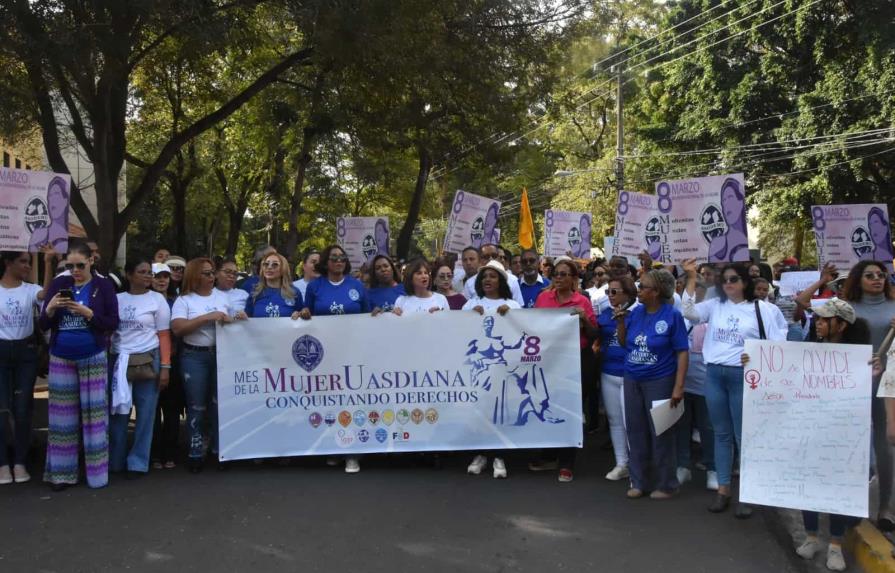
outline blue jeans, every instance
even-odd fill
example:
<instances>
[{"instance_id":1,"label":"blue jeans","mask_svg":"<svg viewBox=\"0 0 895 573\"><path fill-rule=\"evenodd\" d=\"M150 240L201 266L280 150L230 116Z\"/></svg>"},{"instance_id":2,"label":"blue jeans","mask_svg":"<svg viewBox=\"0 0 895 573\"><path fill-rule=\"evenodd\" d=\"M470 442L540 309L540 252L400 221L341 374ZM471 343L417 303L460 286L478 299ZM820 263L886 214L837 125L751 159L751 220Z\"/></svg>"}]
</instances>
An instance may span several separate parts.
<instances>
[{"instance_id":1,"label":"blue jeans","mask_svg":"<svg viewBox=\"0 0 895 573\"><path fill-rule=\"evenodd\" d=\"M831 537L836 538L842 538L848 528L856 525L860 522L860 518L835 514L829 514L830 532ZM819 527L819 513L811 511L802 510L804 528L807 534L817 534Z\"/></svg>"},{"instance_id":2,"label":"blue jeans","mask_svg":"<svg viewBox=\"0 0 895 573\"><path fill-rule=\"evenodd\" d=\"M181 366L187 406L187 423L189 435L189 457L194 460L204 458L204 450L205 424L209 424L208 433L212 453L218 453L218 438L216 360L216 354L213 348L209 351L198 351L185 348L181 355Z\"/></svg>"},{"instance_id":3,"label":"blue jeans","mask_svg":"<svg viewBox=\"0 0 895 573\"><path fill-rule=\"evenodd\" d=\"M156 405L159 393L157 380L142 380L131 382L133 406L136 410L136 421L132 447L128 453L128 429L130 414L111 414L110 419L109 445L110 451L109 470L113 472L125 471L148 472ZM157 373L160 372L160 357L159 348L152 350L153 358L153 367ZM113 354L110 358L110 386L118 356Z\"/></svg>"},{"instance_id":4,"label":"blue jeans","mask_svg":"<svg viewBox=\"0 0 895 573\"><path fill-rule=\"evenodd\" d=\"M24 465L27 459L31 438L33 407L33 392L35 383L37 366L37 348L27 339L13 341L0 339L0 465L9 465L7 449L9 420L11 415L14 426L14 458L13 463Z\"/></svg>"},{"instance_id":5,"label":"blue jeans","mask_svg":"<svg viewBox=\"0 0 895 573\"><path fill-rule=\"evenodd\" d=\"M707 364L705 395L710 420L714 431L714 444L715 464L718 475L719 486L727 486L731 484L734 459L734 444L738 450L741 446L743 385L743 368L711 364Z\"/></svg>"},{"instance_id":6,"label":"blue jeans","mask_svg":"<svg viewBox=\"0 0 895 573\"><path fill-rule=\"evenodd\" d=\"M629 470L632 487L644 491L659 490L667 493L675 491L679 486L675 470L675 433L673 427L657 437L650 412L653 401L671 398L675 382L674 376L648 380L635 380L626 375L624 381L625 422L629 446Z\"/></svg>"},{"instance_id":7,"label":"blue jeans","mask_svg":"<svg viewBox=\"0 0 895 573\"><path fill-rule=\"evenodd\" d=\"M695 424L700 434L702 456L702 462L708 471L715 471L714 448L714 431L710 420L705 397L685 391L684 404L685 409L681 419L674 428L677 438L677 466L689 468L691 463L691 442L692 428Z\"/></svg>"}]
</instances>

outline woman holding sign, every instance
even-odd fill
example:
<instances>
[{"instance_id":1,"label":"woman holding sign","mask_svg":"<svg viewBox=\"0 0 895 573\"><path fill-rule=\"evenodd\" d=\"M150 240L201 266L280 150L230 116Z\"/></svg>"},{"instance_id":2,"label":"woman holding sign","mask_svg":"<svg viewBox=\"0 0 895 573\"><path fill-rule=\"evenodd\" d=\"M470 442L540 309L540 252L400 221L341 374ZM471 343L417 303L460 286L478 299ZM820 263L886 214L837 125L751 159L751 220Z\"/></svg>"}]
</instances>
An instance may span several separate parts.
<instances>
[{"instance_id":1,"label":"woman holding sign","mask_svg":"<svg viewBox=\"0 0 895 573\"><path fill-rule=\"evenodd\" d=\"M303 311L292 315L293 319L301 318L309 321L312 316L359 314L370 312L365 289L360 281L350 276L351 266L345 251L339 245L331 245L321 253L317 269L320 276L307 285ZM345 456L345 473L356 473L360 471L359 458L355 456ZM336 461L334 458L327 462L335 465Z\"/></svg>"},{"instance_id":2,"label":"woman holding sign","mask_svg":"<svg viewBox=\"0 0 895 573\"><path fill-rule=\"evenodd\" d=\"M746 268L741 265L727 264L716 278L717 297L695 303L697 268L695 260L691 259L682 263L687 276L687 284L683 299L683 314L692 324L708 324L703 345L703 358L706 364L705 397L714 434L716 471L718 475L718 494L708 510L714 513L724 512L730 506L734 448L741 445L743 385L743 365L749 358L743 351L746 339L786 340L787 331L780 325L786 325L778 308L768 303L755 299L752 285ZM736 518L751 517L752 509L741 503L736 508Z\"/></svg>"},{"instance_id":3,"label":"woman holding sign","mask_svg":"<svg viewBox=\"0 0 895 573\"><path fill-rule=\"evenodd\" d=\"M625 349L624 383L625 419L629 448L629 469L631 484L626 497L633 499L642 497L646 491L651 491L650 498L660 500L671 498L679 487L675 465L675 434L669 428L657 436L651 413L656 401L670 402L672 408L677 408L684 397L684 385L688 364L688 346L687 329L681 314L673 305L675 280L672 274L662 269L656 269L643 274L638 289L638 299L641 304L630 311L624 308L615 312L614 317L617 321L618 339Z\"/></svg>"},{"instance_id":4,"label":"woman holding sign","mask_svg":"<svg viewBox=\"0 0 895 573\"><path fill-rule=\"evenodd\" d=\"M78 457L79 433L83 439L88 487L99 488L108 485L108 441L107 360L108 334L117 329L119 318L115 288L112 282L95 274L91 264L91 250L85 243L71 246L64 265L69 274L57 277L50 285L39 323L42 330L50 330L49 405L48 445L44 480L50 483L55 492L77 483L79 466Z\"/></svg>"}]
</instances>

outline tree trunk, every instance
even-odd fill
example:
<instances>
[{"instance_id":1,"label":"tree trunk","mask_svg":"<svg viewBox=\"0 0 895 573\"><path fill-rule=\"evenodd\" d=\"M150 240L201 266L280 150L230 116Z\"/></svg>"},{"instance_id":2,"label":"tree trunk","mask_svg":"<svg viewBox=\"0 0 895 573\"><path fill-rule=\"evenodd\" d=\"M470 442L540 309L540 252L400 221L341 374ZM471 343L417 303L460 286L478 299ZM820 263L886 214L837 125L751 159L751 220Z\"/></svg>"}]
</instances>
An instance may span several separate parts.
<instances>
[{"instance_id":1,"label":"tree trunk","mask_svg":"<svg viewBox=\"0 0 895 573\"><path fill-rule=\"evenodd\" d=\"M803 222L797 222L795 226L794 235L794 251L793 256L802 264L802 255L804 247L805 237L805 227Z\"/></svg>"},{"instance_id":2,"label":"tree trunk","mask_svg":"<svg viewBox=\"0 0 895 573\"><path fill-rule=\"evenodd\" d=\"M399 234L397 241L397 250L396 254L398 259L406 259L409 254L413 231L418 220L428 179L432 166L432 159L427 149L422 145L418 145L419 166L417 179L407 216Z\"/></svg>"},{"instance_id":3,"label":"tree trunk","mask_svg":"<svg viewBox=\"0 0 895 573\"><path fill-rule=\"evenodd\" d=\"M179 177L171 180L170 186L174 209L173 218L175 236L174 253L187 259L189 258L189 254L187 246L186 223L186 189L182 181Z\"/></svg>"}]
</instances>

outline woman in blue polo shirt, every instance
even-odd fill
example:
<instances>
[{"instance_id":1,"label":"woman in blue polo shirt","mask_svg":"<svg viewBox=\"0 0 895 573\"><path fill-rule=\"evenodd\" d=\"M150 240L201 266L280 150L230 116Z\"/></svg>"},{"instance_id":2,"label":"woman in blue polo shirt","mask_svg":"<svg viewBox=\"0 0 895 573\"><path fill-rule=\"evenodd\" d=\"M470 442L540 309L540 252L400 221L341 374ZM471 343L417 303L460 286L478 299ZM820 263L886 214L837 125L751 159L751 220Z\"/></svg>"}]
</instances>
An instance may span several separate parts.
<instances>
[{"instance_id":1,"label":"woman in blue polo shirt","mask_svg":"<svg viewBox=\"0 0 895 573\"><path fill-rule=\"evenodd\" d=\"M293 286L288 262L285 257L277 253L271 253L264 257L261 263L259 281L246 301L245 310L246 315L251 318L268 317L290 317L294 314L299 313L304 306L301 294Z\"/></svg>"},{"instance_id":2,"label":"woman in blue polo shirt","mask_svg":"<svg viewBox=\"0 0 895 573\"><path fill-rule=\"evenodd\" d=\"M609 281L607 290L609 305L596 317L600 335L601 377L601 393L609 425L610 435L615 457L615 467L605 476L607 480L617 481L628 477L628 447L625 427L623 391L626 350L619 342L615 313L631 307L636 304L637 293L635 284L629 276L613 278Z\"/></svg>"},{"instance_id":3,"label":"woman in blue polo shirt","mask_svg":"<svg viewBox=\"0 0 895 573\"><path fill-rule=\"evenodd\" d=\"M372 271L370 277L370 287L367 291L367 297L371 311L375 313L392 311L395 307L395 303L398 297L406 294L404 285L398 282L399 278L397 270L392 260L387 255L378 255L372 259Z\"/></svg>"},{"instance_id":4,"label":"woman in blue polo shirt","mask_svg":"<svg viewBox=\"0 0 895 573\"><path fill-rule=\"evenodd\" d=\"M623 310L615 313L618 324L618 339L626 349L624 377L625 422L629 446L629 468L631 487L626 494L630 498L642 497L645 491L651 491L651 499L666 499L672 497L678 489L675 464L675 433L669 430L657 436L651 418L650 411L654 401L670 399L673 407L677 407L684 396L684 383L688 365L688 347L687 330L681 313L672 307L675 280L672 274L662 269L650 271L641 278L638 297L641 304L629 312Z\"/></svg>"},{"instance_id":5,"label":"woman in blue polo shirt","mask_svg":"<svg viewBox=\"0 0 895 573\"><path fill-rule=\"evenodd\" d=\"M308 284L304 301L304 307L301 312L293 315L293 319L300 318L308 320L313 316L356 314L369 313L370 309L363 284L358 280L350 276L351 268L345 252L339 245L331 245L321 253L317 269L320 276ZM358 456L346 456L345 461L345 473L356 473L360 471Z\"/></svg>"}]
</instances>

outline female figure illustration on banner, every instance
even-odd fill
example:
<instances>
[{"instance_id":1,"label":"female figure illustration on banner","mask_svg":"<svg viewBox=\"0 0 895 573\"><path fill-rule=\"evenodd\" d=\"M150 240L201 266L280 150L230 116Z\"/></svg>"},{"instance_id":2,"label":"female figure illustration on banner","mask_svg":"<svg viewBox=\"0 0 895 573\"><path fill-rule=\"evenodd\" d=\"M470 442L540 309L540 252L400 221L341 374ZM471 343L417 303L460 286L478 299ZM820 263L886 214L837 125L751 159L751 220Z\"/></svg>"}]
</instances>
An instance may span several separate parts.
<instances>
[{"instance_id":1,"label":"female figure illustration on banner","mask_svg":"<svg viewBox=\"0 0 895 573\"><path fill-rule=\"evenodd\" d=\"M748 243L746 225L745 197L738 181L729 177L722 185L720 197L722 213L727 226L726 231L712 239L709 246L709 261L713 262L746 260L748 256Z\"/></svg>"},{"instance_id":2,"label":"female figure illustration on banner","mask_svg":"<svg viewBox=\"0 0 895 573\"><path fill-rule=\"evenodd\" d=\"M48 185L47 198L47 214L50 222L45 226L41 226L33 229L29 245L29 251L34 251L45 245L50 245L58 252L65 252L67 248L68 237L67 216L69 204L69 195L65 180L61 177L54 177Z\"/></svg>"},{"instance_id":3,"label":"female figure illustration on banner","mask_svg":"<svg viewBox=\"0 0 895 573\"><path fill-rule=\"evenodd\" d=\"M888 220L883 211L878 207L872 207L868 213L868 226L869 234L873 244L873 249L860 258L863 260L867 260L891 262L893 258L891 233Z\"/></svg>"}]
</instances>

